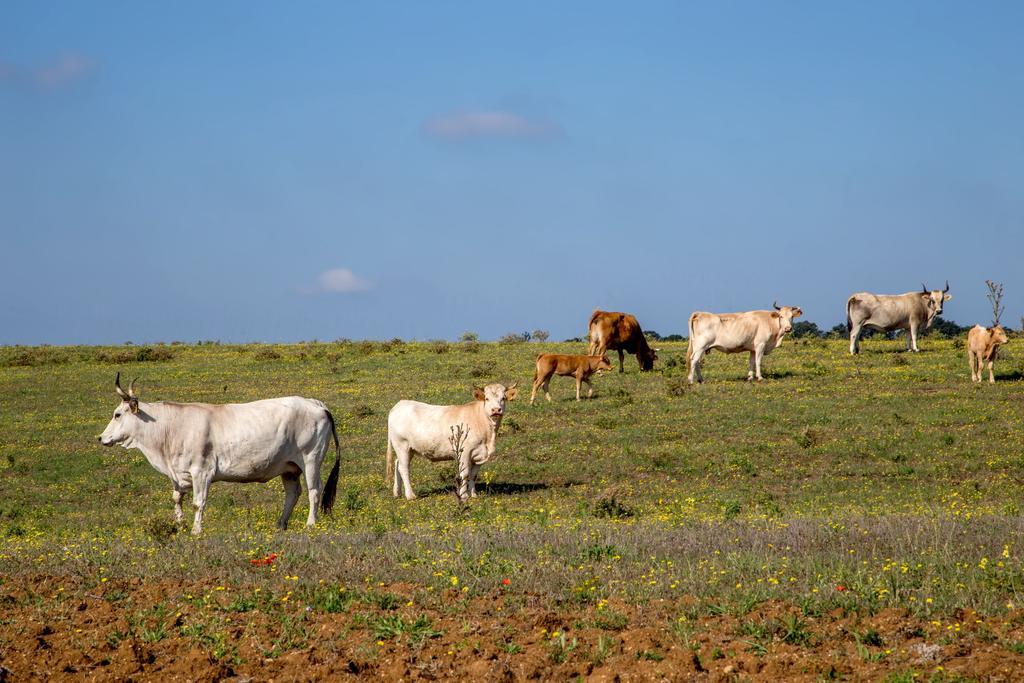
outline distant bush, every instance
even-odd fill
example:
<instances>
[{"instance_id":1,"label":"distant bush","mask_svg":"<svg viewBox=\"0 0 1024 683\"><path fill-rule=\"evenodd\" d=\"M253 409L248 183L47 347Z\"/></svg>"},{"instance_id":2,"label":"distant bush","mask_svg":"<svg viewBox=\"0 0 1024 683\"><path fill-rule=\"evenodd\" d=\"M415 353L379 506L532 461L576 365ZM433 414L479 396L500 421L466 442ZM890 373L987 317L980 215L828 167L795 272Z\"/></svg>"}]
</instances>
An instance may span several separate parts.
<instances>
[{"instance_id":1,"label":"distant bush","mask_svg":"<svg viewBox=\"0 0 1024 683\"><path fill-rule=\"evenodd\" d=\"M434 353L438 354L442 354L446 353L450 350L450 346L448 342L443 340L435 340L431 342L431 349Z\"/></svg>"},{"instance_id":2,"label":"distant bush","mask_svg":"<svg viewBox=\"0 0 1024 683\"><path fill-rule=\"evenodd\" d=\"M4 356L2 364L7 367L32 367L61 364L69 362L70 358L67 354L58 352L54 349L42 347L38 348L15 349L13 354Z\"/></svg>"},{"instance_id":3,"label":"distant bush","mask_svg":"<svg viewBox=\"0 0 1024 683\"><path fill-rule=\"evenodd\" d=\"M475 332L470 331L466 331L462 333L458 341L465 342L477 342L479 339L479 335Z\"/></svg>"},{"instance_id":4,"label":"distant bush","mask_svg":"<svg viewBox=\"0 0 1024 683\"><path fill-rule=\"evenodd\" d=\"M967 333L970 328L961 326L954 322L945 320L939 315L933 321L932 325L925 333L926 335L944 338L953 338Z\"/></svg>"},{"instance_id":5,"label":"distant bush","mask_svg":"<svg viewBox=\"0 0 1024 683\"><path fill-rule=\"evenodd\" d=\"M810 337L819 338L825 336L816 323L809 321L794 322L792 326L791 337L795 338Z\"/></svg>"},{"instance_id":6,"label":"distant bush","mask_svg":"<svg viewBox=\"0 0 1024 683\"><path fill-rule=\"evenodd\" d=\"M281 354L273 349L264 347L256 351L253 356L256 360L275 360L281 358Z\"/></svg>"},{"instance_id":7,"label":"distant bush","mask_svg":"<svg viewBox=\"0 0 1024 683\"><path fill-rule=\"evenodd\" d=\"M510 333L506 334L499 339L499 344L508 345L528 342L530 339L530 333L526 332L521 333Z\"/></svg>"},{"instance_id":8,"label":"distant bush","mask_svg":"<svg viewBox=\"0 0 1024 683\"><path fill-rule=\"evenodd\" d=\"M153 348L153 347L144 346L125 349L120 351L99 351L96 355L96 361L115 364L137 362L154 362L167 361L174 358L174 352L168 348L162 347Z\"/></svg>"},{"instance_id":9,"label":"distant bush","mask_svg":"<svg viewBox=\"0 0 1024 683\"><path fill-rule=\"evenodd\" d=\"M549 336L549 332L545 330L537 329L532 332L531 335L534 340L542 343L548 340Z\"/></svg>"}]
</instances>

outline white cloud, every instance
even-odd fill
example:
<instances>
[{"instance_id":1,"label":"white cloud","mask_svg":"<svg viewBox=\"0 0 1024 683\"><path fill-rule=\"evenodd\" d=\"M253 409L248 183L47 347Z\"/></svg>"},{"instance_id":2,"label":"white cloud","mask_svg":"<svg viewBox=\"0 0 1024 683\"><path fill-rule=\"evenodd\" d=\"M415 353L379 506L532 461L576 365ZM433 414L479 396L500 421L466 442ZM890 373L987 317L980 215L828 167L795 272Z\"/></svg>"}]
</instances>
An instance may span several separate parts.
<instances>
[{"instance_id":1,"label":"white cloud","mask_svg":"<svg viewBox=\"0 0 1024 683\"><path fill-rule=\"evenodd\" d=\"M477 138L547 138L560 136L562 132L561 126L555 121L528 118L511 112L497 110L495 111L468 111L454 112L432 118L424 123L423 129L429 135L447 140L461 140Z\"/></svg>"},{"instance_id":2,"label":"white cloud","mask_svg":"<svg viewBox=\"0 0 1024 683\"><path fill-rule=\"evenodd\" d=\"M325 271L318 276L315 291L321 292L344 293L352 293L370 290L373 286L371 282L357 275L347 268L336 268Z\"/></svg>"}]
</instances>

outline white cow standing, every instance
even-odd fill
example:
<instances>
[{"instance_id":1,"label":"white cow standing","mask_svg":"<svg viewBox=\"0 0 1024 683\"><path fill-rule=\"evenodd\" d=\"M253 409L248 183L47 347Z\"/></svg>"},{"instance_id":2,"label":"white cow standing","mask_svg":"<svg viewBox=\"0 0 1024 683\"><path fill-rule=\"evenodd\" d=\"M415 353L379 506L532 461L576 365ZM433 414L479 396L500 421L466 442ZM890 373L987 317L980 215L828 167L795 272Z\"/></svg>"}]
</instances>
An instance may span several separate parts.
<instances>
[{"instance_id":1,"label":"white cow standing","mask_svg":"<svg viewBox=\"0 0 1024 683\"><path fill-rule=\"evenodd\" d=\"M480 466L492 459L496 451L496 436L501 423L507 401L515 399L518 392L516 382L507 387L499 383L493 383L474 390L474 401L463 405L441 406L409 400L398 401L388 414L388 439L386 457L386 483L393 480L393 495L397 498L403 485L405 498L411 500L416 498L411 485L409 466L412 455L420 455L433 462L455 460L455 454L450 439L452 435L451 428L461 425L468 430L459 465L459 498L463 500L468 496L476 497L475 482Z\"/></svg>"},{"instance_id":2,"label":"white cow standing","mask_svg":"<svg viewBox=\"0 0 1024 683\"><path fill-rule=\"evenodd\" d=\"M855 293L847 299L847 320L850 337L850 354L859 354L859 337L864 327L884 332L900 329L908 331L906 342L908 351L918 352L917 340L918 332L928 329L936 316L941 315L943 311L943 303L950 300L948 280L943 290L929 290L922 284L922 291L905 293L900 295L877 295L865 292Z\"/></svg>"},{"instance_id":3,"label":"white cow standing","mask_svg":"<svg viewBox=\"0 0 1024 683\"><path fill-rule=\"evenodd\" d=\"M803 315L800 307L780 306L774 303L774 311L765 310L720 314L704 312L694 312L689 319L689 337L687 355L689 367L688 376L689 383L702 382L701 361L706 351L713 349L729 353L750 352L747 380L762 380L761 366L763 357L782 343L784 335L792 330L792 319Z\"/></svg>"},{"instance_id":4,"label":"white cow standing","mask_svg":"<svg viewBox=\"0 0 1024 683\"><path fill-rule=\"evenodd\" d=\"M184 519L181 504L182 495L191 490L196 511L191 533L199 535L210 485L216 481L245 482L265 482L281 476L285 491L284 509L277 525L284 530L301 491L300 476L305 475L310 505L307 526L316 525L318 503L327 514L333 507L339 474L340 452L333 416L321 401L300 397L285 397L238 404L218 404L161 402L147 403L139 401L132 382L127 393L121 388L118 374L114 385L121 402L108 425L98 439L104 445L139 449L152 466L172 480L175 521ZM334 441L337 457L321 496L320 471L332 437Z\"/></svg>"}]
</instances>

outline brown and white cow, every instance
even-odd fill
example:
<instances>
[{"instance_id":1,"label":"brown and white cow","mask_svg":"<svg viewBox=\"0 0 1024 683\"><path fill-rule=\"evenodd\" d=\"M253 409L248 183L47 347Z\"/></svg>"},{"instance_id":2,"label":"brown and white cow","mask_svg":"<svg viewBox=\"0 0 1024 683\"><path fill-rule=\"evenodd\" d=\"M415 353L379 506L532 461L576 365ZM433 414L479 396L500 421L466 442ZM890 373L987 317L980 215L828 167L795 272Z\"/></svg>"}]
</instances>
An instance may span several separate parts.
<instances>
[{"instance_id":1,"label":"brown and white cow","mask_svg":"<svg viewBox=\"0 0 1024 683\"><path fill-rule=\"evenodd\" d=\"M642 371L649 371L653 369L653 363L657 359L656 350L649 347L641 326L633 315L620 312L611 312L595 309L589 321L588 329L590 341L588 354L592 356L602 356L609 350L617 350L620 363L620 373L623 372L624 352L636 355Z\"/></svg>"},{"instance_id":2,"label":"brown and white cow","mask_svg":"<svg viewBox=\"0 0 1024 683\"><path fill-rule=\"evenodd\" d=\"M950 300L948 280L943 290L929 290L923 284L921 291L895 295L877 295L865 292L856 293L850 296L847 303L847 320L850 337L850 354L859 354L859 338L863 327L885 332L901 329L908 331L907 340L907 349L915 352L919 351L917 344L918 332L928 329L936 316L943 312L943 303Z\"/></svg>"},{"instance_id":3,"label":"brown and white cow","mask_svg":"<svg viewBox=\"0 0 1024 683\"><path fill-rule=\"evenodd\" d=\"M411 500L416 498L411 485L409 469L411 456L418 455L435 462L455 460L455 451L451 442L452 428L462 426L466 434L458 467L460 484L458 494L460 499L476 496L475 483L480 466L492 459L496 451L496 436L501 423L507 401L515 399L518 392L515 383L507 387L499 383L492 383L482 388L474 388L474 401L460 405L440 406L409 400L400 400L388 414L388 439L386 455L386 480L393 480L393 496L398 497L403 486L405 498ZM397 455L397 469L394 461Z\"/></svg>"},{"instance_id":4,"label":"brown and white cow","mask_svg":"<svg viewBox=\"0 0 1024 683\"><path fill-rule=\"evenodd\" d=\"M689 338L687 355L689 367L688 380L692 384L696 376L697 382L702 382L701 361L705 352L712 349L729 353L750 352L748 380L762 380L761 365L763 356L781 345L784 335L792 330L792 319L803 315L800 307L779 306L775 302L773 311L762 310L737 313L718 314L705 312L695 312L689 318Z\"/></svg>"},{"instance_id":5,"label":"brown and white cow","mask_svg":"<svg viewBox=\"0 0 1024 683\"><path fill-rule=\"evenodd\" d=\"M978 382L982 381L982 374L985 363L988 363L989 382L994 383L993 365L996 358L999 347L1007 343L1008 339L1004 329L998 323L992 327L986 328L980 325L976 325L968 332L968 357L971 370L972 381Z\"/></svg>"},{"instance_id":6,"label":"brown and white cow","mask_svg":"<svg viewBox=\"0 0 1024 683\"><path fill-rule=\"evenodd\" d=\"M588 387L588 398L592 397L593 388L589 378L594 374L613 370L610 360L604 355L595 356L554 354L541 354L537 357L530 401L530 405L534 404L537 389L543 385L546 400L550 402L549 384L553 375L566 376L574 376L576 381L576 400L580 402L580 391L582 383L586 383Z\"/></svg>"}]
</instances>

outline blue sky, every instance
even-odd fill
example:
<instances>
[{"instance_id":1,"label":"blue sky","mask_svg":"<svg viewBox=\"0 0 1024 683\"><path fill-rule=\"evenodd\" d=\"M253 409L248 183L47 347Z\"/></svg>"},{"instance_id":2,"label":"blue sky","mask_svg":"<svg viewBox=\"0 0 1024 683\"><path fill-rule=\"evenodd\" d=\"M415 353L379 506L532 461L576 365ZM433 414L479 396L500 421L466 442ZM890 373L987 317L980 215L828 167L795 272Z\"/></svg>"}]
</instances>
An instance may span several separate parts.
<instances>
[{"instance_id":1,"label":"blue sky","mask_svg":"<svg viewBox=\"0 0 1024 683\"><path fill-rule=\"evenodd\" d=\"M106 343L211 339L244 342L347 338L453 338L470 329L487 338L543 327L556 339L582 334L593 307L630 311L660 333L682 332L692 310L728 311L770 307L772 301L802 306L808 319L828 327L843 319L845 298L853 291L900 292L952 283L947 316L963 324L989 321L984 279L1006 283L1006 323L1018 328L1024 307L1024 50L1019 46L1024 3L869 2L677 3L196 3L31 1L0 4L0 343Z\"/></svg>"}]
</instances>

